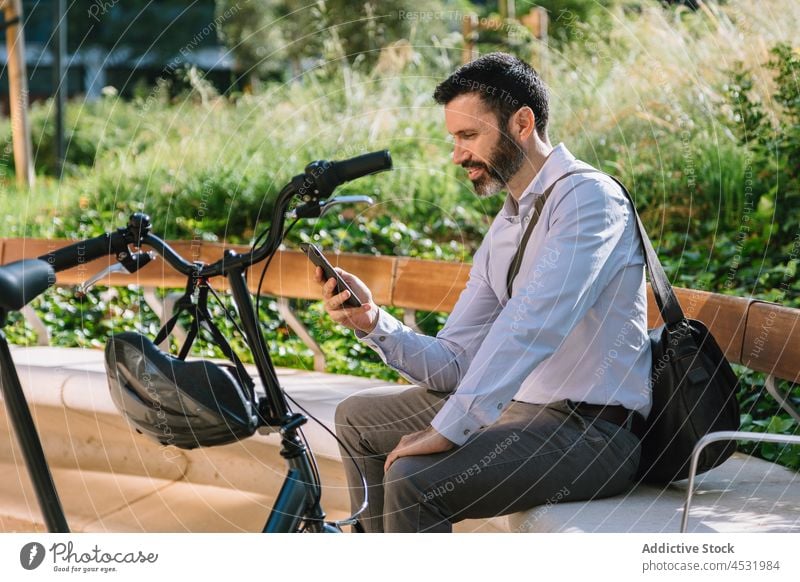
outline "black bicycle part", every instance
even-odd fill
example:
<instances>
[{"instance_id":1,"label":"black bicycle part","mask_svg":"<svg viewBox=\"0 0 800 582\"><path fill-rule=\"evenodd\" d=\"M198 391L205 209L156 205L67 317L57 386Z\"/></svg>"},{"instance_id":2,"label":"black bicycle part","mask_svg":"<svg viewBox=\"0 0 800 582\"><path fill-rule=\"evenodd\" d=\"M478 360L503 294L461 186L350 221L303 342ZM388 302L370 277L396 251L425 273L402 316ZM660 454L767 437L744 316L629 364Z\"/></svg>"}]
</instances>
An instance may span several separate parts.
<instances>
[{"instance_id":1,"label":"black bicycle part","mask_svg":"<svg viewBox=\"0 0 800 582\"><path fill-rule=\"evenodd\" d=\"M312 454L297 433L307 418L291 411L281 388L246 285L245 272L247 268L275 254L282 240L286 212L293 198L299 197L307 204L328 197L338 185L365 175L392 168L389 151L381 151L338 162L318 161L308 165L305 173L294 177L280 192L274 205L271 225L265 243L243 255L227 250L220 260L207 266L187 262L164 241L151 233L150 217L143 213L134 213L125 227L51 251L41 257L56 273L112 254L132 274L150 260L145 253L131 252L130 247L139 248L145 245L153 249L176 270L196 282L220 275L228 278L235 303L238 307L246 340L251 350L267 397L257 404L261 419L266 425L279 428L282 439L281 453L289 465L289 473L263 531L295 531L303 520L312 531L337 531L324 521L325 516L319 503L321 488L309 461ZM13 399L12 419L24 444L29 471L37 489L37 495L50 531L65 532L69 530L46 460L4 336L0 348L4 392L8 403ZM22 299L29 300L46 289L40 283L19 294ZM0 323L4 323L7 310L0 305ZM20 302L10 292L9 307ZM56 281L54 276L48 275L48 286Z\"/></svg>"},{"instance_id":2,"label":"black bicycle part","mask_svg":"<svg viewBox=\"0 0 800 582\"><path fill-rule=\"evenodd\" d=\"M4 333L0 329L0 385L8 416L20 446L47 529L52 533L69 533L68 523L44 453L43 448ZM55 273L50 265L37 259L28 259L0 266L0 327L5 326L8 311L17 311L55 282Z\"/></svg>"}]
</instances>

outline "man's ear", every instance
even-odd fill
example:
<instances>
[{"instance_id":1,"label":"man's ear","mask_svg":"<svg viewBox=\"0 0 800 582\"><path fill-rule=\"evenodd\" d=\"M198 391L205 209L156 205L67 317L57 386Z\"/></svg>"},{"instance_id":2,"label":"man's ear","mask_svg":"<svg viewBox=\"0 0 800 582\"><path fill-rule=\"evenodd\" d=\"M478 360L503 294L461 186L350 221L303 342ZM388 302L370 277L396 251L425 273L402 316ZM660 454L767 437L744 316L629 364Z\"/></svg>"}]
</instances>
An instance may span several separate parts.
<instances>
[{"instance_id":1,"label":"man's ear","mask_svg":"<svg viewBox=\"0 0 800 582\"><path fill-rule=\"evenodd\" d=\"M513 135L518 136L521 141L526 141L532 134L535 130L535 117L532 109L528 106L523 106L510 119L510 129Z\"/></svg>"}]
</instances>

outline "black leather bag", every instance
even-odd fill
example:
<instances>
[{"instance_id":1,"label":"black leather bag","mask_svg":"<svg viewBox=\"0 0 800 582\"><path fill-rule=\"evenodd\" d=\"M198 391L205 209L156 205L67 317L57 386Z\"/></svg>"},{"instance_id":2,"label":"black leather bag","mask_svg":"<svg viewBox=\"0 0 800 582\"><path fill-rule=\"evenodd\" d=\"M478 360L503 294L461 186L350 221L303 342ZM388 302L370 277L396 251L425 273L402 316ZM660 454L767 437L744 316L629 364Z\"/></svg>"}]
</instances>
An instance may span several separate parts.
<instances>
[{"instance_id":1,"label":"black leather bag","mask_svg":"<svg viewBox=\"0 0 800 582\"><path fill-rule=\"evenodd\" d=\"M652 407L646 420L638 414L633 429L641 438L641 456L638 479L645 482L663 484L688 478L691 454L698 440L710 432L739 430L740 416L737 398L738 379L713 336L702 322L686 318L677 299L626 188L615 179L633 206L655 299L664 324L649 331L652 356L651 386L652 390ZM698 460L697 475L721 464L736 451L736 441L718 441L705 446Z\"/></svg>"},{"instance_id":2,"label":"black leather bag","mask_svg":"<svg viewBox=\"0 0 800 582\"><path fill-rule=\"evenodd\" d=\"M737 396L738 380L713 336L702 322L686 318L636 210L632 198L623 184L610 175L620 187L633 207L655 298L664 324L649 331L652 356L651 386L652 390L652 407L646 419L637 414L632 429L641 438L641 456L638 479L645 482L663 484L688 477L691 454L695 445L705 434L722 430L731 431L738 430L740 423ZM538 200L520 246L510 265L507 283L509 295L531 233L556 182L573 174L603 172L588 168L570 172L558 178ZM736 448L736 441L719 441L705 446L699 459L697 475L719 465L732 455Z\"/></svg>"},{"instance_id":3,"label":"black leather bag","mask_svg":"<svg viewBox=\"0 0 800 582\"><path fill-rule=\"evenodd\" d=\"M676 323L661 326L649 332L653 359L653 371L651 375L653 405L647 419L638 418L633 428L642 441L639 477L642 481L663 484L688 477L690 457L694 446L701 437L710 432L738 430L740 422L738 403L736 397L738 380L714 338L701 322L685 318ZM702 473L721 464L736 451L736 441L719 441L705 446L699 459L697 473Z\"/></svg>"}]
</instances>

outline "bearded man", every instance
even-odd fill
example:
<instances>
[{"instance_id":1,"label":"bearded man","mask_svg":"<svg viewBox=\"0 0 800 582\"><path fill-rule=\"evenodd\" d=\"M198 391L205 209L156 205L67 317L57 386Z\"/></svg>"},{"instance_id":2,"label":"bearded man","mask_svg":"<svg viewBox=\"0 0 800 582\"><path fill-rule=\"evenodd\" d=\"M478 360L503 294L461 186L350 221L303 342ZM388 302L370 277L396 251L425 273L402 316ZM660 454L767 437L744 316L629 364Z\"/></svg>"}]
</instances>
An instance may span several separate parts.
<instances>
[{"instance_id":1,"label":"bearded man","mask_svg":"<svg viewBox=\"0 0 800 582\"><path fill-rule=\"evenodd\" d=\"M360 473L366 477L370 503L360 522L367 532L448 532L458 520L506 515L557 500L574 501L617 495L632 486L639 460L639 439L629 430L632 412L648 413L651 360L647 331L644 260L632 206L614 180L575 158L561 142L553 148L548 137L549 91L532 67L509 54L491 53L461 67L435 88L434 99L444 107L445 126L454 139L453 162L465 168L479 198L506 191L505 201L474 256L468 282L442 330L434 338L415 332L374 304L369 289L355 275L339 270L363 304L360 308L344 307L349 292L335 294L335 281L317 273L329 317L346 326L413 385L365 390L343 400L335 411L353 509L363 502ZM509 269L521 245L524 251L512 280ZM532 219L536 226L524 236Z\"/></svg>"}]
</instances>

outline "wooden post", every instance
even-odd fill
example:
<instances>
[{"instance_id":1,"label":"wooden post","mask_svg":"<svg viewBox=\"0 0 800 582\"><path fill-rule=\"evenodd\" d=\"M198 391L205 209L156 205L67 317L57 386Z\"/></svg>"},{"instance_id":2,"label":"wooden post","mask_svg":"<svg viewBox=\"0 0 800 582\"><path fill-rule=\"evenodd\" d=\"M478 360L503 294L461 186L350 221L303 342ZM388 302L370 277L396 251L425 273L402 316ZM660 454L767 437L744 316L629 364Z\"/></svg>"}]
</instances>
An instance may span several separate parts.
<instances>
[{"instance_id":1,"label":"wooden post","mask_svg":"<svg viewBox=\"0 0 800 582\"><path fill-rule=\"evenodd\" d=\"M515 0L499 0L499 14L502 19L516 19Z\"/></svg>"},{"instance_id":2,"label":"wooden post","mask_svg":"<svg viewBox=\"0 0 800 582\"><path fill-rule=\"evenodd\" d=\"M527 27L538 41L533 48L531 59L532 63L542 77L546 76L548 43L548 31L549 17L547 11L541 7L535 7L525 16L521 20L522 24Z\"/></svg>"},{"instance_id":3,"label":"wooden post","mask_svg":"<svg viewBox=\"0 0 800 582\"><path fill-rule=\"evenodd\" d=\"M27 73L25 59L25 47L22 23L22 11L21 0L5 0L2 4L5 21L12 23L6 28L8 65L9 95L16 177L18 186L25 188L33 186L35 177L32 160L32 148L30 126L27 114L28 110L28 90Z\"/></svg>"},{"instance_id":4,"label":"wooden post","mask_svg":"<svg viewBox=\"0 0 800 582\"><path fill-rule=\"evenodd\" d=\"M53 68L53 78L55 113L55 155L57 177L62 177L65 158L64 119L66 108L66 99L68 95L68 77L65 67L67 43L67 24L65 12L65 0L54 0L54 31L52 40Z\"/></svg>"},{"instance_id":5,"label":"wooden post","mask_svg":"<svg viewBox=\"0 0 800 582\"><path fill-rule=\"evenodd\" d=\"M473 14L464 15L462 26L462 32L464 40L464 46L462 50L462 65L471 62L475 56L475 43L477 39L478 21L477 15Z\"/></svg>"}]
</instances>

